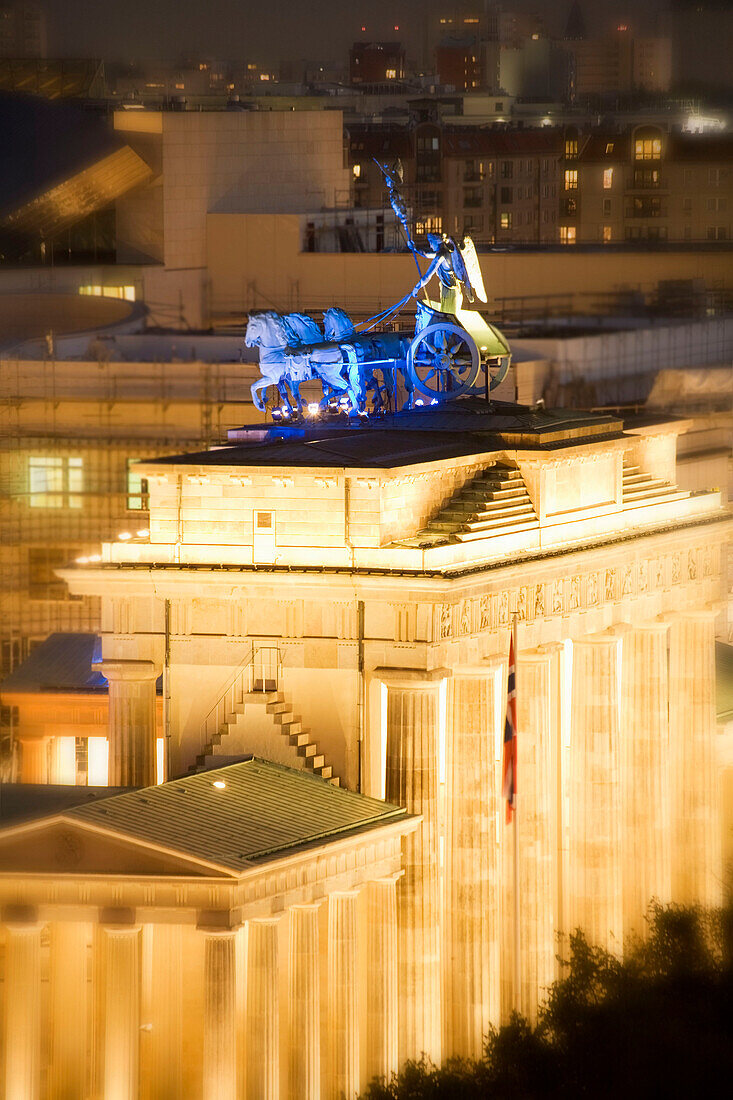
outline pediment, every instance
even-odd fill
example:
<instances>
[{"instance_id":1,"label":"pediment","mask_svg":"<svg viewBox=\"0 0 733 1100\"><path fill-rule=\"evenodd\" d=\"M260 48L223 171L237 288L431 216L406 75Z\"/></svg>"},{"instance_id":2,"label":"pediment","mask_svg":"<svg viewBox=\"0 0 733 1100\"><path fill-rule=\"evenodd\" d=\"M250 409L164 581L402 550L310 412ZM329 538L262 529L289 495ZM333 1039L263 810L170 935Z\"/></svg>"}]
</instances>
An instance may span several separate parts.
<instances>
[{"instance_id":1,"label":"pediment","mask_svg":"<svg viewBox=\"0 0 733 1100\"><path fill-rule=\"evenodd\" d=\"M0 873L42 874L82 876L89 875L120 876L229 877L225 869L210 865L202 860L157 848L139 840L103 830L61 816L8 829L0 833Z\"/></svg>"}]
</instances>

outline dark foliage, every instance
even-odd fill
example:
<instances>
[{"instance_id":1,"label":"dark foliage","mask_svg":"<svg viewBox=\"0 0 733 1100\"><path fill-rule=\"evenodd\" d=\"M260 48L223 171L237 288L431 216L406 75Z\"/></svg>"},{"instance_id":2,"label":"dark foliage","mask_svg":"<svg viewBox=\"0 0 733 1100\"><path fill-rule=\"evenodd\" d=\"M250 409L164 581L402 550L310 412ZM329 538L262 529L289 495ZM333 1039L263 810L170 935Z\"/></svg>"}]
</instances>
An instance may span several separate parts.
<instances>
[{"instance_id":1,"label":"dark foliage","mask_svg":"<svg viewBox=\"0 0 733 1100\"><path fill-rule=\"evenodd\" d=\"M455 1059L438 1068L428 1062L408 1063L392 1082L372 1082L363 1100L560 1100L650 1097L687 1097L727 1092L733 1079L733 912L651 905L647 938L630 945L623 961L589 944L581 932L571 935L564 976L552 986L535 1028L518 1015L488 1036L483 1058L478 1063Z\"/></svg>"}]
</instances>

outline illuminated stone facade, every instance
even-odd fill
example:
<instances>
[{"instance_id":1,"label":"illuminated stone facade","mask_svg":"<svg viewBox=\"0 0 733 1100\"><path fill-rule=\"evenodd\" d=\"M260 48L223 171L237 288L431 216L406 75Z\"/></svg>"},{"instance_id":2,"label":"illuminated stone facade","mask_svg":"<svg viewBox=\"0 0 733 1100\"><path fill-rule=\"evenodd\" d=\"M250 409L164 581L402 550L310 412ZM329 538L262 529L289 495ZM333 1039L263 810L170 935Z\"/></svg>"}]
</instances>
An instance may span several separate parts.
<instances>
[{"instance_id":1,"label":"illuminated stone facade","mask_svg":"<svg viewBox=\"0 0 733 1100\"><path fill-rule=\"evenodd\" d=\"M639 930L648 899L715 902L722 888L714 740L714 643L730 519L717 490L691 494L675 486L676 424L662 423L628 432L612 417L540 412L468 402L402 414L359 429L329 426L235 433L231 447L145 464L151 499L150 539L106 545L103 564L65 571L71 590L103 597L103 668L148 661L163 675L169 774L252 751L323 775L334 783L403 805L421 819L402 843L402 871L395 891L370 886L369 911L385 923L368 925L374 978L365 994L349 978L354 914L348 891L329 915L330 963L317 974L306 956L317 923L308 903L291 911L290 1013L302 1020L298 1045L286 1055L299 1095L339 1095L319 1073L316 998L325 981L333 1020L333 1073L345 1094L410 1056L478 1053L488 1025L500 1021L515 1004L531 1016L556 971L557 935L582 925L596 942L620 951L626 934ZM518 640L520 975L514 989L512 837L504 818L500 777L509 631L516 620ZM259 928L250 950L261 1004L248 1018L259 1049L267 1052L292 1015L274 1016L268 986L269 932ZM110 739L152 740L154 723L120 731L127 720L120 707L110 709ZM367 1021L370 1054L357 1065L349 1023L355 1013ZM231 974L232 958L218 941L211 963ZM264 1053L258 1095L276 1095ZM227 1042L225 1010L204 1051ZM397 977L384 966L397 953Z\"/></svg>"}]
</instances>

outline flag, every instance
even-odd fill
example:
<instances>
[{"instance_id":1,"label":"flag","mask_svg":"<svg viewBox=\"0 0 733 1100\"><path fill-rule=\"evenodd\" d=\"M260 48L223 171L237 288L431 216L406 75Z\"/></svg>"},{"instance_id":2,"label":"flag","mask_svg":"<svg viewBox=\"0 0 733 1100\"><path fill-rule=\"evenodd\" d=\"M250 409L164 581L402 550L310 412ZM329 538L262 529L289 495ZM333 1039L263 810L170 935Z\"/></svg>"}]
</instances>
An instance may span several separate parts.
<instances>
[{"instance_id":1,"label":"flag","mask_svg":"<svg viewBox=\"0 0 733 1100\"><path fill-rule=\"evenodd\" d=\"M517 771L517 741L514 640L512 635L510 643L507 689L507 701L503 749L502 778L502 794L506 801L506 822L511 824L515 807Z\"/></svg>"}]
</instances>

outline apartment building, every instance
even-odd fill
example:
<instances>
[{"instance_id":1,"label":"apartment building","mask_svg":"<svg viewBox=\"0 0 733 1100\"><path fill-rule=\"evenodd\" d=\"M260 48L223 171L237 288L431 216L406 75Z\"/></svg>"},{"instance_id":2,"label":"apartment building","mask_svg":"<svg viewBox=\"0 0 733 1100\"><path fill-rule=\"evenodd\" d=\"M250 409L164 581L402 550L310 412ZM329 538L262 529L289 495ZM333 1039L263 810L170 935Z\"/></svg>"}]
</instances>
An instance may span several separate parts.
<instances>
[{"instance_id":1,"label":"apartment building","mask_svg":"<svg viewBox=\"0 0 733 1100\"><path fill-rule=\"evenodd\" d=\"M733 237L733 139L727 135L694 135L668 133L658 127L644 126L625 134L597 132L583 137L566 136L562 168L559 233L561 243L662 241L700 243L726 242Z\"/></svg>"},{"instance_id":2,"label":"apartment building","mask_svg":"<svg viewBox=\"0 0 733 1100\"><path fill-rule=\"evenodd\" d=\"M646 125L625 132L601 131L582 133L573 127L515 131L450 126L436 122L424 122L412 127L351 126L349 145L357 206L376 208L386 200L383 179L374 160L402 159L406 194L412 207L417 237L432 229L453 234L469 232L479 245L663 242L706 244L729 241L733 236L733 138L728 135L691 135Z\"/></svg>"},{"instance_id":3,"label":"apartment building","mask_svg":"<svg viewBox=\"0 0 733 1100\"><path fill-rule=\"evenodd\" d=\"M417 237L431 231L443 231L451 234L470 233L478 244L525 243L552 243L557 240L559 162L563 151L562 132L553 129L513 132L464 127L452 128L426 121L412 128L362 126L350 128L350 153L357 206L376 207L385 201L383 177L374 161L401 159L405 175L405 192L413 209Z\"/></svg>"}]
</instances>

